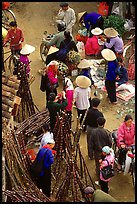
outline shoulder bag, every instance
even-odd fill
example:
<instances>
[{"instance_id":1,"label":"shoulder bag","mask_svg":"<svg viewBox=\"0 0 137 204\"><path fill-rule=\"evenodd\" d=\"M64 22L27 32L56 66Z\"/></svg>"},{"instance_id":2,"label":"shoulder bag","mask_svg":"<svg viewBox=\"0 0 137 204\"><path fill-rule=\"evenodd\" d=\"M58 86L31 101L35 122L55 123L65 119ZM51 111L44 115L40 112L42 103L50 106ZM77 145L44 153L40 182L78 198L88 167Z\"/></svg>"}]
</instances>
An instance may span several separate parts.
<instances>
[{"instance_id":1,"label":"shoulder bag","mask_svg":"<svg viewBox=\"0 0 137 204\"><path fill-rule=\"evenodd\" d=\"M107 163L109 164L101 169L102 177L106 180L114 176L114 170L111 164L110 165L107 159L106 158Z\"/></svg>"}]
</instances>

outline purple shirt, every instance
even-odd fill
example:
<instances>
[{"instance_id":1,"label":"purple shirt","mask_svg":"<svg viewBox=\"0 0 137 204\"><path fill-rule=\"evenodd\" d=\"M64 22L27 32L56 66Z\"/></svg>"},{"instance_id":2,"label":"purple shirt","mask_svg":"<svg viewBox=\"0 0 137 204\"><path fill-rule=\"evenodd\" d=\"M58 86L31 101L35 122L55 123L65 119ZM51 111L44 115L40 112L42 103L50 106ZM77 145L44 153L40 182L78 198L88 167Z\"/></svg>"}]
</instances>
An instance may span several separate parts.
<instances>
[{"instance_id":1,"label":"purple shirt","mask_svg":"<svg viewBox=\"0 0 137 204\"><path fill-rule=\"evenodd\" d=\"M121 38L117 36L113 38L111 38L109 43L105 42L105 44L104 44L107 48L111 49L113 45L115 51L119 53L122 53L123 52L123 48L124 46L122 38Z\"/></svg>"}]
</instances>

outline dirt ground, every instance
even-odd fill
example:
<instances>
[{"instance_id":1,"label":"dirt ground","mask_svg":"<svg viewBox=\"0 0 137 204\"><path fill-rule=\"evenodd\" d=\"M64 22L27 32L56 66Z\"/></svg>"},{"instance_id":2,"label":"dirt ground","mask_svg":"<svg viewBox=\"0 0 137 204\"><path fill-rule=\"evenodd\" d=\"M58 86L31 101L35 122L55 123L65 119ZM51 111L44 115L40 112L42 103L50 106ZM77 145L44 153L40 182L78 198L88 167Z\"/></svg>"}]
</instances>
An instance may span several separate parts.
<instances>
[{"instance_id":1,"label":"dirt ground","mask_svg":"<svg viewBox=\"0 0 137 204\"><path fill-rule=\"evenodd\" d=\"M23 44L27 43L36 47L35 52L30 55L31 63L31 74L35 76L35 81L31 85L31 89L33 100L35 104L39 110L43 110L45 107L45 93L41 92L39 88L40 86L40 81L41 77L38 73L38 70L44 66L39 53L42 36L44 31L46 30L50 33L56 33L55 18L57 12L59 8L59 2L16 2L15 6L12 9L16 16L18 25L24 32L25 41ZM100 93L101 93L103 97L101 100L101 104L99 108L104 114L106 121L106 128L110 130L116 129L121 123L124 117L128 112L130 108L135 109L134 103L127 103L119 99L117 105L110 105L106 98L106 94L99 91L99 97L101 96ZM118 201L125 202L134 202L135 198L135 194L134 189L130 175L124 175L115 173L117 174L112 178L109 185L110 187L110 194L115 197ZM89 160L87 154L86 133L81 134L80 142L81 150L82 152L89 170L94 181L96 180L94 160ZM97 11L97 2L70 2L70 6L74 9L76 13L84 11L90 12ZM73 129L75 130L76 110L77 109L73 108L73 117L74 121L72 124ZM77 24L74 28L74 35L76 32ZM121 117L118 113L119 110L123 114ZM134 111L132 114L133 118L135 117ZM98 188L98 186L95 187Z\"/></svg>"}]
</instances>

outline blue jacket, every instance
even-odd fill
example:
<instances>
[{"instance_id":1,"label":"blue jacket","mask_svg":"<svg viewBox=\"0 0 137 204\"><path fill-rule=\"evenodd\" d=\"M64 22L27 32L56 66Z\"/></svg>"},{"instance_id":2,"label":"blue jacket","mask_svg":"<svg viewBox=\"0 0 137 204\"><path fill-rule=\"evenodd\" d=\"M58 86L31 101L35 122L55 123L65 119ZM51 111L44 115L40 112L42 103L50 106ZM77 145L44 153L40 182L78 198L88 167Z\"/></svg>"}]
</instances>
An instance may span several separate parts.
<instances>
[{"instance_id":1,"label":"blue jacket","mask_svg":"<svg viewBox=\"0 0 137 204\"><path fill-rule=\"evenodd\" d=\"M117 75L116 72L117 66L117 62L115 61L111 61L109 62L108 63L108 67L106 75L106 80L115 81Z\"/></svg>"},{"instance_id":2,"label":"blue jacket","mask_svg":"<svg viewBox=\"0 0 137 204\"><path fill-rule=\"evenodd\" d=\"M84 20L85 26L87 29L88 30L89 29L91 25L95 25L98 19L101 15L95 12L91 12L93 13L88 13L84 15Z\"/></svg>"},{"instance_id":3,"label":"blue jacket","mask_svg":"<svg viewBox=\"0 0 137 204\"><path fill-rule=\"evenodd\" d=\"M38 161L44 156L45 153L46 155L44 159L44 163L42 173L41 171L40 176L43 176L44 174L44 169L46 168L50 168L51 167L51 163L52 165L54 161L54 157L52 153L52 150L48 148L41 148L38 153L37 155Z\"/></svg>"}]
</instances>

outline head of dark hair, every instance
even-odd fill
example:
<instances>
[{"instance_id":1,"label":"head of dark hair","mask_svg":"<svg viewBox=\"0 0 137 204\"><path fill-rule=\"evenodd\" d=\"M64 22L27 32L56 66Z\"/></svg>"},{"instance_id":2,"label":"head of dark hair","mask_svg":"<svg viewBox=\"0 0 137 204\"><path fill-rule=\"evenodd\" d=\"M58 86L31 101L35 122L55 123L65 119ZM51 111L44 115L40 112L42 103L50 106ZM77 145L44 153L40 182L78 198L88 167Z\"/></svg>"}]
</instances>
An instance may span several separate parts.
<instances>
[{"instance_id":1,"label":"head of dark hair","mask_svg":"<svg viewBox=\"0 0 137 204\"><path fill-rule=\"evenodd\" d=\"M64 35L66 39L72 39L71 35L69 31L64 31Z\"/></svg>"},{"instance_id":2,"label":"head of dark hair","mask_svg":"<svg viewBox=\"0 0 137 204\"><path fill-rule=\"evenodd\" d=\"M11 21L9 25L12 27L17 27L17 22L15 21Z\"/></svg>"},{"instance_id":3,"label":"head of dark hair","mask_svg":"<svg viewBox=\"0 0 137 204\"><path fill-rule=\"evenodd\" d=\"M100 103L100 99L98 98L93 98L91 101L92 107L98 107L98 106Z\"/></svg>"},{"instance_id":4,"label":"head of dark hair","mask_svg":"<svg viewBox=\"0 0 137 204\"><path fill-rule=\"evenodd\" d=\"M49 131L50 133L50 125L47 123L46 122L43 126L43 127L45 131Z\"/></svg>"},{"instance_id":5,"label":"head of dark hair","mask_svg":"<svg viewBox=\"0 0 137 204\"><path fill-rule=\"evenodd\" d=\"M60 5L60 7L65 7L69 5L68 2L61 2Z\"/></svg>"},{"instance_id":6,"label":"head of dark hair","mask_svg":"<svg viewBox=\"0 0 137 204\"><path fill-rule=\"evenodd\" d=\"M118 57L117 56L117 61L121 63L123 62L122 58Z\"/></svg>"},{"instance_id":7,"label":"head of dark hair","mask_svg":"<svg viewBox=\"0 0 137 204\"><path fill-rule=\"evenodd\" d=\"M97 123L99 126L103 126L105 124L106 120L104 117L98 117L97 119Z\"/></svg>"},{"instance_id":8,"label":"head of dark hair","mask_svg":"<svg viewBox=\"0 0 137 204\"><path fill-rule=\"evenodd\" d=\"M94 36L90 31L89 36L89 38L92 38Z\"/></svg>"},{"instance_id":9,"label":"head of dark hair","mask_svg":"<svg viewBox=\"0 0 137 204\"><path fill-rule=\"evenodd\" d=\"M54 101L56 97L56 94L54 93L50 93L49 97L49 101Z\"/></svg>"},{"instance_id":10,"label":"head of dark hair","mask_svg":"<svg viewBox=\"0 0 137 204\"><path fill-rule=\"evenodd\" d=\"M131 115L126 115L124 121L125 122L131 119L132 121L133 119Z\"/></svg>"}]
</instances>

